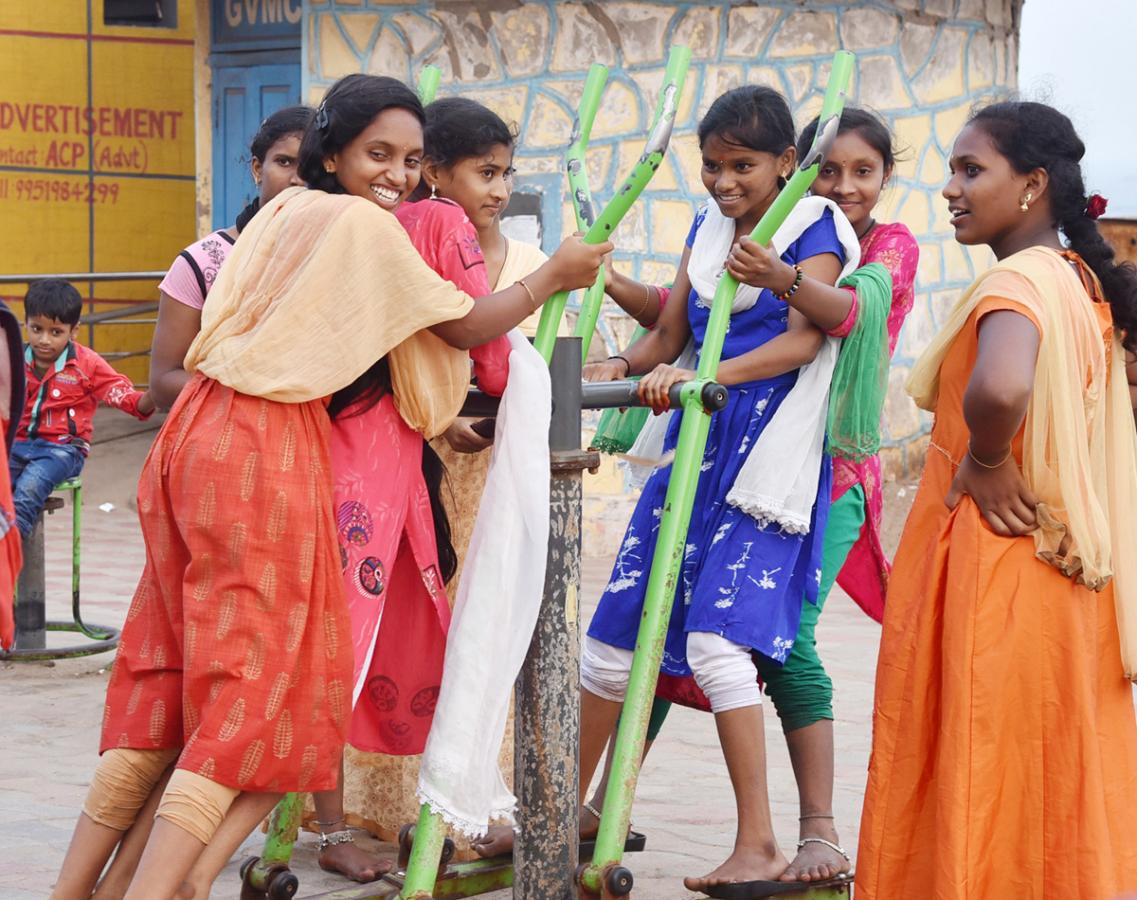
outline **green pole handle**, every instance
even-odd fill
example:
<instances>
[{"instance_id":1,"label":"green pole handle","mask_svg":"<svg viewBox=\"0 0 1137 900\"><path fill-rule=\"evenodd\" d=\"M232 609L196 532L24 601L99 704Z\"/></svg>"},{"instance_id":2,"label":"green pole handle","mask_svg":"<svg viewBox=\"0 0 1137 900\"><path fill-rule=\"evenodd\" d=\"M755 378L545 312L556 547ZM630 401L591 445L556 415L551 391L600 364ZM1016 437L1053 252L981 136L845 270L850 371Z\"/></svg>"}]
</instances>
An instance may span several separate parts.
<instances>
[{"instance_id":1,"label":"green pole handle","mask_svg":"<svg viewBox=\"0 0 1137 900\"><path fill-rule=\"evenodd\" d=\"M704 384L715 377L738 283L729 273L723 273L716 291L700 356L697 379L683 386L681 425L649 577L634 656L620 722L593 861L581 874L581 884L599 894L606 870L621 860L645 741L648 718L657 681L669 617L683 560L691 514L711 420L699 397ZM765 246L813 181L836 133L855 59L853 54L840 50L835 57L815 142L802 165L758 223L751 236Z\"/></svg>"},{"instance_id":2,"label":"green pole handle","mask_svg":"<svg viewBox=\"0 0 1137 900\"><path fill-rule=\"evenodd\" d=\"M676 47L670 52L649 134L649 139L638 165L646 163L650 168L649 180L660 164L667 149L690 59L690 51L684 47ZM594 334L604 295L604 273L601 272L595 285L587 291L582 301L581 309L574 334L582 339L582 365L587 361L590 342ZM661 144L654 138L661 122L670 121Z\"/></svg>"},{"instance_id":3,"label":"green pole handle","mask_svg":"<svg viewBox=\"0 0 1137 900\"><path fill-rule=\"evenodd\" d=\"M590 69L586 81L579 114L574 126L574 136L565 160L572 202L578 230L585 231L594 223L595 215L588 179L585 155L592 127L608 75L608 67L595 63ZM605 275L602 269L598 274L596 282L586 290L582 304L582 311L593 306L598 310L604 295ZM582 366L587 359L591 334L582 341ZM563 311L563 305L557 316L558 330Z\"/></svg>"},{"instance_id":4,"label":"green pole handle","mask_svg":"<svg viewBox=\"0 0 1137 900\"><path fill-rule=\"evenodd\" d=\"M565 164L578 231L585 231L593 224L595 217L587 174L585 156L594 122L608 77L608 68L601 64L593 64L588 73L578 111L574 124L570 145L565 155Z\"/></svg>"},{"instance_id":5,"label":"green pole handle","mask_svg":"<svg viewBox=\"0 0 1137 900\"><path fill-rule=\"evenodd\" d=\"M608 67L595 63L589 70L575 120L569 147L565 155L565 167L578 231L586 231L594 224L595 214L588 180L585 156L593 125L608 77ZM548 363L551 359L552 350L567 301L567 294L558 294L548 300L542 311L535 343ZM588 296L598 290L603 297L603 270L595 283L588 288ZM587 356L587 346L583 352Z\"/></svg>"},{"instance_id":6,"label":"green pole handle","mask_svg":"<svg viewBox=\"0 0 1137 900\"><path fill-rule=\"evenodd\" d=\"M421 104L425 107L434 101L440 84L441 76L441 70L436 65L426 65L421 72L417 91Z\"/></svg>"},{"instance_id":7,"label":"green pole handle","mask_svg":"<svg viewBox=\"0 0 1137 900\"><path fill-rule=\"evenodd\" d=\"M671 50L660 95L658 116L649 134L643 153L633 169L600 214L587 230L584 240L590 244L608 240L624 216L646 187L658 168L668 145L677 113L680 94L690 62L691 52L687 47L677 46ZM553 347L567 297L567 291L550 297L544 306L534 345L547 361L551 360ZM588 331L589 337L595 325L595 316ZM582 326L578 321L578 335ZM599 300L596 306L598 316Z\"/></svg>"}]
</instances>

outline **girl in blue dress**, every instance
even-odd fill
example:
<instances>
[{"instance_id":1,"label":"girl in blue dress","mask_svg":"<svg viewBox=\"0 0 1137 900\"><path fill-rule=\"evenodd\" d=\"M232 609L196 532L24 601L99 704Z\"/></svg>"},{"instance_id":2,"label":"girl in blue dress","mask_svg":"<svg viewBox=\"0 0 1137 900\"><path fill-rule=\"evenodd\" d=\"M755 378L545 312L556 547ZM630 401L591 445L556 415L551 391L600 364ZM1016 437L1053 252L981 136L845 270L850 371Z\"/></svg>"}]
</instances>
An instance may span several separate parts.
<instances>
[{"instance_id":1,"label":"girl in blue dress","mask_svg":"<svg viewBox=\"0 0 1137 900\"><path fill-rule=\"evenodd\" d=\"M777 259L772 253L768 272L746 271L751 303L735 303L716 379L730 389L727 408L713 416L661 667L665 675L691 676L710 702L736 797L739 828L732 856L706 876L684 880L689 890L700 891L716 884L778 879L789 865L774 838L766 786L763 720L753 652L783 663L797 634L803 595L815 603L831 477L829 458L818 454L816 499L799 526L749 514L726 500L742 466L795 385L799 370L817 358L826 336L782 299L795 292L831 291L847 260L832 209L821 206ZM622 354L585 370L589 381L614 380L642 374L641 398L657 412L666 411L668 388L696 377L693 370L674 363L690 340L698 354L707 328L712 290L693 290L727 269L737 275L729 250L751 232L796 165L792 117L783 97L769 88L746 86L717 98L699 126L703 182L712 199L695 216L675 278L671 301L663 309L656 327ZM586 790L617 718L626 687L671 466L656 470L644 486L582 652L581 790ZM608 292L644 296L644 287L617 276ZM675 447L681 413L673 415L664 445L665 453Z\"/></svg>"}]
</instances>

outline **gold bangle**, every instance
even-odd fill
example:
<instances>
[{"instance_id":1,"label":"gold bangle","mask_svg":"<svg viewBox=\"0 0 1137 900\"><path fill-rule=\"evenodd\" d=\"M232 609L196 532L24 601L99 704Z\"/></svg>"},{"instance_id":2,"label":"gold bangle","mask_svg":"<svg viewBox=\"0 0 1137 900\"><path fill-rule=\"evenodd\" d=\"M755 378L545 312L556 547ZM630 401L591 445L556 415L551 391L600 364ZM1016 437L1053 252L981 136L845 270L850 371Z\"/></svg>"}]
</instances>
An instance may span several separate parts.
<instances>
[{"instance_id":1,"label":"gold bangle","mask_svg":"<svg viewBox=\"0 0 1137 900\"><path fill-rule=\"evenodd\" d=\"M645 299L640 309L633 317L638 323L640 318L646 310L649 304L651 296L651 286L647 284L643 284L645 291Z\"/></svg>"},{"instance_id":2,"label":"gold bangle","mask_svg":"<svg viewBox=\"0 0 1137 900\"><path fill-rule=\"evenodd\" d=\"M516 283L524 288L530 299L530 303L531 309L535 310L539 305L533 292L524 279L518 279Z\"/></svg>"},{"instance_id":3,"label":"gold bangle","mask_svg":"<svg viewBox=\"0 0 1137 900\"><path fill-rule=\"evenodd\" d=\"M970 440L968 443L968 455L972 461L981 467L988 470L995 470L1000 468L1010 459L1013 454L1013 448L1008 449L1006 456L996 464L992 465L984 462L977 457L972 450Z\"/></svg>"}]
</instances>

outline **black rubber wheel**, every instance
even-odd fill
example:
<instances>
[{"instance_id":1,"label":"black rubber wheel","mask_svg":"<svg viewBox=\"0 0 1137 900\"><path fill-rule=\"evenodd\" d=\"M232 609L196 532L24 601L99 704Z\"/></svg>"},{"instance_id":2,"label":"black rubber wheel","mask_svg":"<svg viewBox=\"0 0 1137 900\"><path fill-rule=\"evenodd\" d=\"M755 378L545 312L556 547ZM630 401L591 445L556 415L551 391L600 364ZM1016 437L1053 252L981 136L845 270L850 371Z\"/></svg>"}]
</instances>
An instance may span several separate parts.
<instances>
[{"instance_id":1,"label":"black rubber wheel","mask_svg":"<svg viewBox=\"0 0 1137 900\"><path fill-rule=\"evenodd\" d=\"M456 847L454 841L450 838L445 838L440 856L440 868L447 866L453 858L456 851Z\"/></svg>"},{"instance_id":2,"label":"black rubber wheel","mask_svg":"<svg viewBox=\"0 0 1137 900\"><path fill-rule=\"evenodd\" d=\"M632 872L626 868L621 866L617 866L610 870L606 877L606 885L608 892L615 896L625 896L631 893L634 881Z\"/></svg>"},{"instance_id":3,"label":"black rubber wheel","mask_svg":"<svg viewBox=\"0 0 1137 900\"><path fill-rule=\"evenodd\" d=\"M273 873L268 880L266 893L269 900L291 900L297 893L299 886L299 881L296 875L287 869L282 869Z\"/></svg>"}]
</instances>

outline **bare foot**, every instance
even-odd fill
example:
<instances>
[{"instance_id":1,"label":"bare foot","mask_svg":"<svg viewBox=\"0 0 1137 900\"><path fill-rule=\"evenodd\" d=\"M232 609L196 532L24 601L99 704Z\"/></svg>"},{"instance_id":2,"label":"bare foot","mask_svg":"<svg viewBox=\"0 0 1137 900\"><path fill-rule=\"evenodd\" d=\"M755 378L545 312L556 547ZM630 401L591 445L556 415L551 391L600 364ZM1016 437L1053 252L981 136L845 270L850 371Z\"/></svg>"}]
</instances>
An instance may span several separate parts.
<instances>
[{"instance_id":1,"label":"bare foot","mask_svg":"<svg viewBox=\"0 0 1137 900\"><path fill-rule=\"evenodd\" d=\"M514 832L511 826L505 825L491 825L485 835L471 842L471 847L480 857L487 858L511 854L514 843Z\"/></svg>"},{"instance_id":2,"label":"bare foot","mask_svg":"<svg viewBox=\"0 0 1137 900\"><path fill-rule=\"evenodd\" d=\"M394 867L390 860L382 860L368 854L353 843L347 842L329 846L320 853L318 861L321 868L326 871L338 873L356 882L365 883L374 881Z\"/></svg>"},{"instance_id":3,"label":"bare foot","mask_svg":"<svg viewBox=\"0 0 1137 900\"><path fill-rule=\"evenodd\" d=\"M713 885L762 880L777 880L787 868L788 862L776 844L772 844L766 850L736 848L724 863L706 875L699 878L689 877L684 879L684 884L687 889L694 892L704 892Z\"/></svg>"},{"instance_id":4,"label":"bare foot","mask_svg":"<svg viewBox=\"0 0 1137 900\"><path fill-rule=\"evenodd\" d=\"M851 862L830 847L816 841L809 841L802 846L780 880L788 882L794 881L811 882L828 880L851 870ZM800 835L803 840L809 838L820 838L840 846L837 831L831 822L822 820L808 823L804 822Z\"/></svg>"},{"instance_id":5,"label":"bare foot","mask_svg":"<svg viewBox=\"0 0 1137 900\"><path fill-rule=\"evenodd\" d=\"M512 827L504 825L492 825L485 836L477 839L471 843L471 847L481 858L490 858L511 853L514 845L514 833ZM599 819L590 812L582 807L580 811L580 839L589 840L596 838L599 828Z\"/></svg>"}]
</instances>

